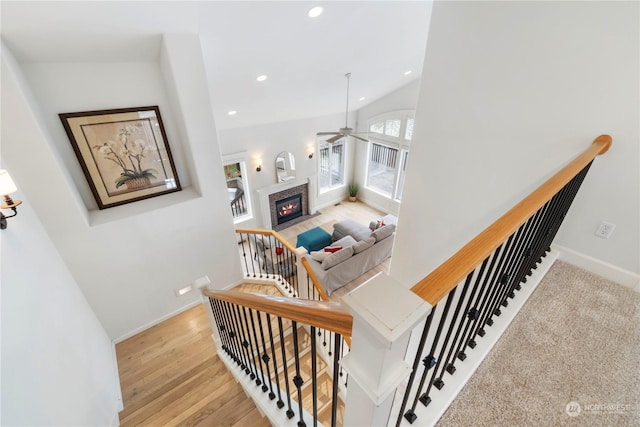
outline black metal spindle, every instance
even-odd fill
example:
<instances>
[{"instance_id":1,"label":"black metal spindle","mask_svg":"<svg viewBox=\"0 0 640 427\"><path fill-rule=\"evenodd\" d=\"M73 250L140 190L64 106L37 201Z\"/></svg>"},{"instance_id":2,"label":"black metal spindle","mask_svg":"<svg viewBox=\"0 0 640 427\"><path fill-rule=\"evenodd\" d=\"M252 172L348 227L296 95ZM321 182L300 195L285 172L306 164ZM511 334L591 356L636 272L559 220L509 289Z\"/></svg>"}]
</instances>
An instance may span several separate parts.
<instances>
[{"instance_id":1,"label":"black metal spindle","mask_svg":"<svg viewBox=\"0 0 640 427\"><path fill-rule=\"evenodd\" d=\"M286 355L285 342L283 327L282 322L282 318L278 317L279 332L280 338L282 357L283 368L285 381L286 392L288 407L286 414L289 419L293 418L295 414L292 408L291 401L291 397L289 384L288 369L288 364Z\"/></svg>"},{"instance_id":2,"label":"black metal spindle","mask_svg":"<svg viewBox=\"0 0 640 427\"><path fill-rule=\"evenodd\" d=\"M334 427L337 425L338 394L338 373L339 361L338 354L340 353L339 349L342 342L342 336L336 333L334 336L334 345L335 355L333 361L333 368L332 391L332 403L331 426Z\"/></svg>"},{"instance_id":3,"label":"black metal spindle","mask_svg":"<svg viewBox=\"0 0 640 427\"><path fill-rule=\"evenodd\" d=\"M255 330L253 336L250 330L246 312L246 307L240 306L241 310L242 316L244 323L245 328L246 326L245 342L247 342L247 348L251 356L251 360L254 367L256 376L255 381L256 385L260 386L262 382L259 375L260 373L264 379L264 375L262 372L262 367L261 362L259 356L259 352L254 350L253 338L255 335ZM260 372L257 372L259 368Z\"/></svg>"},{"instance_id":4,"label":"black metal spindle","mask_svg":"<svg viewBox=\"0 0 640 427\"><path fill-rule=\"evenodd\" d=\"M237 323L237 320L235 316L235 311L232 304L227 302L223 302L221 306L227 314L227 317L231 320L233 328L229 331L229 335L232 344L238 357L241 361L241 367L245 372L245 374L250 375L251 373L250 365L247 358L244 350L241 344L241 333Z\"/></svg>"},{"instance_id":5,"label":"black metal spindle","mask_svg":"<svg viewBox=\"0 0 640 427\"><path fill-rule=\"evenodd\" d=\"M465 297L473 278L474 272L470 272L467 276L452 316L449 321L449 327L442 345L440 353L438 357L438 363L442 365L440 372L434 382L434 386L440 390L444 385L443 376L447 365L447 361L449 358L455 347L455 339L448 348L447 346L455 327L458 323L462 324L464 316L460 317L461 308L465 301ZM447 356L443 357L444 353L449 349ZM437 372L438 364L434 371L434 375ZM456 289L460 287L459 284Z\"/></svg>"},{"instance_id":6,"label":"black metal spindle","mask_svg":"<svg viewBox=\"0 0 640 427\"><path fill-rule=\"evenodd\" d=\"M434 306L431 311L426 320L423 328L416 354L413 364L412 369L401 405L396 425L398 427L401 423L404 410L406 407L410 393L418 368L430 328L434 315L436 307ZM420 385L416 393L416 398L411 409L404 414L404 417L412 424L417 418L414 411L417 405L417 396L419 395L421 386Z\"/></svg>"},{"instance_id":7,"label":"black metal spindle","mask_svg":"<svg viewBox=\"0 0 640 427\"><path fill-rule=\"evenodd\" d=\"M275 398L275 394L273 390L273 384L271 380L271 373L269 365L270 358L268 354L267 349L262 322L262 313L257 312L257 317L262 344L263 352L261 358L265 365L267 373L267 377L269 384L269 397L271 401ZM264 385L262 390L266 392L266 381L263 380Z\"/></svg>"},{"instance_id":8,"label":"black metal spindle","mask_svg":"<svg viewBox=\"0 0 640 427\"><path fill-rule=\"evenodd\" d=\"M502 278L504 262L508 254L511 252L514 235L513 233L508 238L495 269L493 272L489 285L481 303L479 310L480 312L479 319L474 326L474 329L468 342L468 345L473 349L476 345L475 338L479 330L483 327L488 311L495 296L496 291L499 286L499 282Z\"/></svg>"},{"instance_id":9,"label":"black metal spindle","mask_svg":"<svg viewBox=\"0 0 640 427\"><path fill-rule=\"evenodd\" d=\"M311 346L311 371L312 389L313 423L314 427L317 427L318 413L318 408L317 404L318 400L317 394L317 354L316 347L315 332L316 328L314 326L310 326Z\"/></svg>"},{"instance_id":10,"label":"black metal spindle","mask_svg":"<svg viewBox=\"0 0 640 427\"><path fill-rule=\"evenodd\" d=\"M242 348L246 358L247 365L251 372L249 375L251 380L256 379L257 375L257 368L255 367L254 360L252 354L249 349L249 342L246 338L248 333L245 330L241 313L240 307L234 304L233 303L232 307L237 318L239 329L240 334L238 343Z\"/></svg>"},{"instance_id":11,"label":"black metal spindle","mask_svg":"<svg viewBox=\"0 0 640 427\"><path fill-rule=\"evenodd\" d=\"M463 310L463 317L459 323L449 352L444 362L444 366L448 373L452 375L455 373L455 360L463 342L464 334L460 335L464 326L469 324L470 319L467 313L468 313L477 291L479 290L481 280L483 277L489 258L485 258L481 265L480 270L476 269L476 279L472 287L472 291L467 300L466 306Z\"/></svg>"},{"instance_id":12,"label":"black metal spindle","mask_svg":"<svg viewBox=\"0 0 640 427\"><path fill-rule=\"evenodd\" d=\"M277 365L277 361L275 349L274 340L273 334L270 314L266 312L267 320L266 318L269 333L271 349L273 370L276 383L276 389L278 397L277 405L280 410L284 405L281 394L279 376L279 371ZM286 360L283 359L283 364L286 364Z\"/></svg>"},{"instance_id":13,"label":"black metal spindle","mask_svg":"<svg viewBox=\"0 0 640 427\"><path fill-rule=\"evenodd\" d=\"M297 389L298 402L299 408L299 416L298 427L303 427L307 425L304 422L303 412L302 393L302 387L304 382L300 373L299 348L298 342L297 323L298 322L292 321L293 335L293 342L294 346L293 349L295 365L295 372L296 374L293 379L293 382Z\"/></svg>"},{"instance_id":14,"label":"black metal spindle","mask_svg":"<svg viewBox=\"0 0 640 427\"><path fill-rule=\"evenodd\" d=\"M237 358L235 354L231 351L228 334L227 335L228 325L225 318L223 318L219 310L218 301L214 300L213 298L209 298L209 301L211 308L218 330L218 334L220 338L222 347L229 356L237 363Z\"/></svg>"},{"instance_id":15,"label":"black metal spindle","mask_svg":"<svg viewBox=\"0 0 640 427\"><path fill-rule=\"evenodd\" d=\"M420 400L426 407L431 401L429 394L432 386L438 386L435 380L438 368L442 361L442 356L446 347L446 342L442 342L440 353L437 358L434 358L435 351L438 344L440 336L447 322L449 310L454 299L459 286L457 286L449 292L438 326L432 348L429 354L432 359L433 357L433 371L424 393L420 396Z\"/></svg>"}]
</instances>

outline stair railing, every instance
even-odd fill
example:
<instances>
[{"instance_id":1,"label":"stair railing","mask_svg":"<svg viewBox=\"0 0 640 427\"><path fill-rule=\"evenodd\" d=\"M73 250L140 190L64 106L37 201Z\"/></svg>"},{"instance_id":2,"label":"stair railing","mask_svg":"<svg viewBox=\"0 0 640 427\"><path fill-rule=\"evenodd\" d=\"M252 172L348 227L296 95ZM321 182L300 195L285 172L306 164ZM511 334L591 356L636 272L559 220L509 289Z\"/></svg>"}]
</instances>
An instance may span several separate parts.
<instances>
[{"instance_id":1,"label":"stair railing","mask_svg":"<svg viewBox=\"0 0 640 427\"><path fill-rule=\"evenodd\" d=\"M262 295L231 291L202 290L209 302L216 327L214 338L231 362L236 364L235 372L241 371L271 402L271 407L262 407L264 413L271 414L278 410L283 411L287 419L297 418L297 426L318 425L323 409L318 407L318 394L324 392L319 388L317 367L320 362L316 355L316 340L306 338L303 325L309 325L311 336L315 336L318 330L327 330L333 333L335 351L332 360L332 387L327 409L326 423L335 426L338 422L339 355L343 336L350 336L354 318L338 303L312 301L287 297ZM302 365L302 341L310 341L310 366ZM305 382L311 381L311 387L305 387ZM278 423L272 416L270 421ZM293 363L289 366L291 358Z\"/></svg>"},{"instance_id":2,"label":"stair railing","mask_svg":"<svg viewBox=\"0 0 640 427\"><path fill-rule=\"evenodd\" d=\"M595 157L606 152L613 142L609 135L600 135L591 146L428 275L410 289L430 304L432 308L419 335L417 349L410 358L412 369L403 394L396 397L400 404L394 424L398 427L405 420L412 424L418 417L416 410L419 401L425 407L431 403L434 388L440 390L456 371L456 366L467 358L468 350L475 348L479 339L501 314L503 310L550 250L550 246ZM434 423L438 420L423 420Z\"/></svg>"},{"instance_id":3,"label":"stair railing","mask_svg":"<svg viewBox=\"0 0 640 427\"><path fill-rule=\"evenodd\" d=\"M239 237L239 243L242 254L242 264L245 277L249 279L270 279L276 281L283 293L296 297L299 295L298 282L297 256L296 249L279 235L275 230L237 228L236 232Z\"/></svg>"}]
</instances>

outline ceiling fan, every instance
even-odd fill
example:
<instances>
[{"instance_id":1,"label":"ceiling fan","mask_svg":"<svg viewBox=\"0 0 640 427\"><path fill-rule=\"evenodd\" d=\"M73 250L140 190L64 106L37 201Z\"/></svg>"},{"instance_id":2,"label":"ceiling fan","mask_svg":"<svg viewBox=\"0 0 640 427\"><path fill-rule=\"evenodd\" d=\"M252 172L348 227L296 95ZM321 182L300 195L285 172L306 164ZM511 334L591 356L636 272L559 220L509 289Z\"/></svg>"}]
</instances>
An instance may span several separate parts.
<instances>
[{"instance_id":1,"label":"ceiling fan","mask_svg":"<svg viewBox=\"0 0 640 427\"><path fill-rule=\"evenodd\" d=\"M351 73L346 73L345 76L347 79L347 97L346 108L345 127L341 128L336 132L318 132L316 136L322 136L333 135L332 137L327 139L326 142L330 143L334 143L342 138L350 136L359 140L366 142L368 142L368 140L354 133L352 128L348 127L348 123L349 89L349 82Z\"/></svg>"}]
</instances>

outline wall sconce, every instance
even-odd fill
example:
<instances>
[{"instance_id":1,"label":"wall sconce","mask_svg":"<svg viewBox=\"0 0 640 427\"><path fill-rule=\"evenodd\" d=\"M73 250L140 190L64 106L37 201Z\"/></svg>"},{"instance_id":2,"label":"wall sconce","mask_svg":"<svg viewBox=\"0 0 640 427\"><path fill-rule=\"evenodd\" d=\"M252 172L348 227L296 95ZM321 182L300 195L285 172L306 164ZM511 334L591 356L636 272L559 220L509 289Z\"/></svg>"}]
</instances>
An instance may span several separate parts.
<instances>
[{"instance_id":1,"label":"wall sconce","mask_svg":"<svg viewBox=\"0 0 640 427\"><path fill-rule=\"evenodd\" d=\"M314 150L313 146L308 146L307 149L308 158L311 159L313 158L314 154Z\"/></svg>"},{"instance_id":2,"label":"wall sconce","mask_svg":"<svg viewBox=\"0 0 640 427\"><path fill-rule=\"evenodd\" d=\"M6 216L0 211L0 229L7 229L7 223L6 219L17 215L17 211L16 207L22 203L19 199L14 201L9 195L17 191L17 189L9 174L6 170L0 170L0 193L3 197L3 202L0 206L1 209L11 209L14 213L11 215Z\"/></svg>"},{"instance_id":3,"label":"wall sconce","mask_svg":"<svg viewBox=\"0 0 640 427\"><path fill-rule=\"evenodd\" d=\"M262 170L262 160L260 159L259 158L256 162L257 166L256 167L256 171L259 172Z\"/></svg>"}]
</instances>

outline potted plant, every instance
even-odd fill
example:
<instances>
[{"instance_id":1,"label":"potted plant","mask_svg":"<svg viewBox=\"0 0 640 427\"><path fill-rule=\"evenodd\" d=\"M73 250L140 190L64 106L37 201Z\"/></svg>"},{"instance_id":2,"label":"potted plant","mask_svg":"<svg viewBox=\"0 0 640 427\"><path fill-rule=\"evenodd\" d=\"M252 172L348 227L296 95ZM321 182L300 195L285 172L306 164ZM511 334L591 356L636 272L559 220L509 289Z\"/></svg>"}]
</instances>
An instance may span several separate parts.
<instances>
[{"instance_id":1,"label":"potted plant","mask_svg":"<svg viewBox=\"0 0 640 427\"><path fill-rule=\"evenodd\" d=\"M349 199L351 202L355 202L357 193L358 193L359 187L357 183L350 183L348 186L349 195Z\"/></svg>"}]
</instances>

